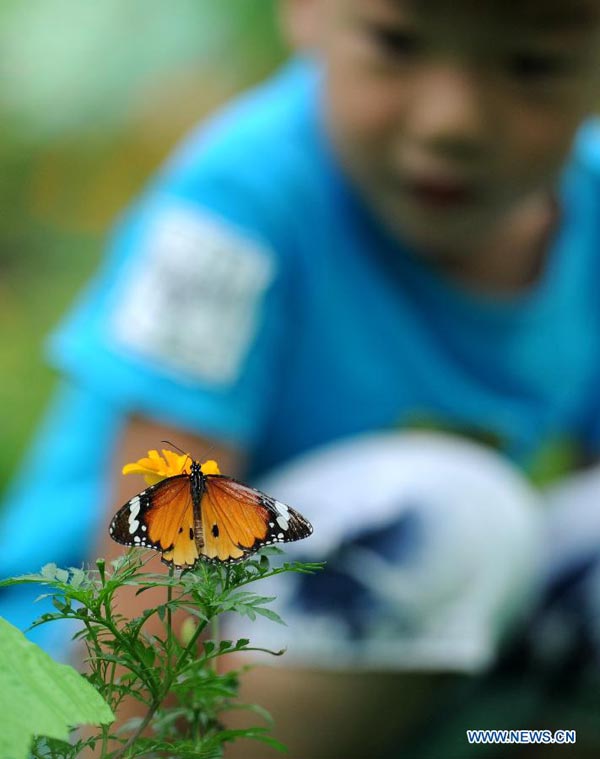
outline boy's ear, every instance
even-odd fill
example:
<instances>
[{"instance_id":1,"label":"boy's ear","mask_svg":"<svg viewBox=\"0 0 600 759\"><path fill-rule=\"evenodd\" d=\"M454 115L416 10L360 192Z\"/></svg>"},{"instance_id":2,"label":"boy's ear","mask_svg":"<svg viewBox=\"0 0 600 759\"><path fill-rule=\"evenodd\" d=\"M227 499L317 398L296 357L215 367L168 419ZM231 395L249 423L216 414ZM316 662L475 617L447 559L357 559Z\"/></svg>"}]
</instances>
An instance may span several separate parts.
<instances>
[{"instance_id":1,"label":"boy's ear","mask_svg":"<svg viewBox=\"0 0 600 759\"><path fill-rule=\"evenodd\" d=\"M281 15L283 28L291 45L296 48L301 49L314 48L318 43L318 22L322 8L323 0L283 0L281 4Z\"/></svg>"}]
</instances>

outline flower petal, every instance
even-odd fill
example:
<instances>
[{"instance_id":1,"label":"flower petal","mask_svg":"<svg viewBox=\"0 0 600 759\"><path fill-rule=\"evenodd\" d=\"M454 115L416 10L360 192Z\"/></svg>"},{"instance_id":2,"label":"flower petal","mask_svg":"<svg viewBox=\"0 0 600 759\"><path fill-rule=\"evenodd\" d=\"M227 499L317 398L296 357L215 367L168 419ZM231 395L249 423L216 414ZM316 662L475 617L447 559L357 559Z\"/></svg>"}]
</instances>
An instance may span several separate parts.
<instances>
[{"instance_id":1,"label":"flower petal","mask_svg":"<svg viewBox=\"0 0 600 759\"><path fill-rule=\"evenodd\" d=\"M143 475L147 484L153 485L168 477L174 476L185 473L189 475L192 459L189 455L177 453L168 449L163 449L161 454L156 450L150 450L147 457L141 458L137 462L126 464L122 470L122 474L139 474ZM201 464L204 474L220 474L217 463L212 459Z\"/></svg>"},{"instance_id":2,"label":"flower petal","mask_svg":"<svg viewBox=\"0 0 600 759\"><path fill-rule=\"evenodd\" d=\"M201 464L202 471L204 475L215 474L221 474L217 462L214 460L207 460Z\"/></svg>"},{"instance_id":3,"label":"flower petal","mask_svg":"<svg viewBox=\"0 0 600 759\"><path fill-rule=\"evenodd\" d=\"M149 451L148 457L140 459L136 462L125 465L122 470L123 474L140 474L144 475L145 481L149 484L155 484L171 474L164 461L156 451Z\"/></svg>"},{"instance_id":4,"label":"flower petal","mask_svg":"<svg viewBox=\"0 0 600 759\"><path fill-rule=\"evenodd\" d=\"M192 459L187 455L182 455L166 449L163 449L162 453L166 463L166 469L171 475L171 476L183 473L189 471L189 463Z\"/></svg>"}]
</instances>

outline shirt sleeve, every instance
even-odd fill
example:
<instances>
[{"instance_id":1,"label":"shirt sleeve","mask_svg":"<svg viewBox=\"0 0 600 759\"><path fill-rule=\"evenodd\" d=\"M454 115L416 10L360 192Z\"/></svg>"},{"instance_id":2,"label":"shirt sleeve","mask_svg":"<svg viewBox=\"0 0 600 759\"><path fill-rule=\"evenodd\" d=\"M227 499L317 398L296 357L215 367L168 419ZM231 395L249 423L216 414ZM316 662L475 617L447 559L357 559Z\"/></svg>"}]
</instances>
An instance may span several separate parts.
<instances>
[{"instance_id":1,"label":"shirt sleeve","mask_svg":"<svg viewBox=\"0 0 600 759\"><path fill-rule=\"evenodd\" d=\"M286 321L285 274L273 232L274 224L251 190L227 178L202 176L191 181L174 180L157 182L127 215L117 229L105 265L49 342L50 361L69 378L103 397L124 413L139 414L246 447L258 438L272 393Z\"/></svg>"}]
</instances>

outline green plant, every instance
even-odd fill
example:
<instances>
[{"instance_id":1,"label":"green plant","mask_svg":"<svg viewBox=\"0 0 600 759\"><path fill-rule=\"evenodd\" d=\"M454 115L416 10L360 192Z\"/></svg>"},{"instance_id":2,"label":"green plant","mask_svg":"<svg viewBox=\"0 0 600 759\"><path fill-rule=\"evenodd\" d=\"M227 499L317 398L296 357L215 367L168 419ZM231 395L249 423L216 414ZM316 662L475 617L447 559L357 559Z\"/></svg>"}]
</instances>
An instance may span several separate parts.
<instances>
[{"instance_id":1,"label":"green plant","mask_svg":"<svg viewBox=\"0 0 600 759\"><path fill-rule=\"evenodd\" d=\"M215 759L221 756L225 744L241 737L261 740L280 750L284 747L268 735L265 726L229 731L220 723L220 714L234 708L245 708L266 716L259 706L236 703L240 670L219 672L216 665L218 658L233 652L262 651L277 655L282 654L251 646L248 639L220 640L218 629L220 615L233 612L254 619L259 615L280 623L281 619L268 605L273 597L261 596L246 586L284 572L312 573L323 565L315 563L287 562L277 568L270 565L270 558L283 553L275 547L267 547L240 564L227 565L200 563L192 570L177 574L173 571L162 574L145 571L148 553L133 549L108 566L100 559L95 570L61 569L52 564L45 566L41 572L3 581L0 586L32 583L48 587L56 612L44 614L33 627L58 620L76 620L81 625L74 637L84 643L88 670L84 675L117 715L124 699L133 697L143 704L145 716L121 726L101 725L93 736L73 735L71 743L43 737L35 739L31 755L38 758L73 759L86 749L96 751L95 756L112 759L157 755L199 759ZM115 604L120 588L134 586L137 595L155 587L164 590L164 602L145 611L141 616L131 619L118 612ZM153 617L159 617L162 633L154 636L146 632L146 623ZM173 615L186 613L188 618L181 634L175 634Z\"/></svg>"},{"instance_id":2,"label":"green plant","mask_svg":"<svg viewBox=\"0 0 600 759\"><path fill-rule=\"evenodd\" d=\"M64 741L68 740L71 726L75 724L101 724L113 722L114 716L108 706L89 682L70 666L53 661L49 655L25 637L23 633L0 617L0 713L2 717L2 729L0 733L0 756L12 759L28 759L32 738L39 734Z\"/></svg>"}]
</instances>

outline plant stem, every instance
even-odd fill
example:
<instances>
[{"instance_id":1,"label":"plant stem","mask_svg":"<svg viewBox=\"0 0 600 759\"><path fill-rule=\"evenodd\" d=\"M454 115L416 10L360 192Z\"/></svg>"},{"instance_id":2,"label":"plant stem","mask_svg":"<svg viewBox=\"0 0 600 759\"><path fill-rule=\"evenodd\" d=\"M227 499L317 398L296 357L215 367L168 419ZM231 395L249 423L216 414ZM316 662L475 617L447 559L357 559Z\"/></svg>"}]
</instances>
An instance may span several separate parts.
<instances>
[{"instance_id":1,"label":"plant stem","mask_svg":"<svg viewBox=\"0 0 600 759\"><path fill-rule=\"evenodd\" d=\"M109 729L107 725L102 725L101 728L102 735L102 739L100 759L103 759L106 755L107 747L108 745Z\"/></svg>"},{"instance_id":2,"label":"plant stem","mask_svg":"<svg viewBox=\"0 0 600 759\"><path fill-rule=\"evenodd\" d=\"M171 606L172 596L172 585L170 582L167 587L167 619L166 642L167 659L170 664L173 639L172 612ZM174 568L171 564L169 571L170 578L173 578L174 574Z\"/></svg>"},{"instance_id":3,"label":"plant stem","mask_svg":"<svg viewBox=\"0 0 600 759\"><path fill-rule=\"evenodd\" d=\"M119 751L114 755L114 759L119 759L124 756L126 751L131 747L149 724L160 705L161 700L154 700L152 703L145 717L138 727Z\"/></svg>"},{"instance_id":4,"label":"plant stem","mask_svg":"<svg viewBox=\"0 0 600 759\"><path fill-rule=\"evenodd\" d=\"M220 642L220 620L216 614L210 621L211 637L215 644L215 650L218 651ZM211 659L211 666L213 671L217 672L217 665L218 657L216 656Z\"/></svg>"}]
</instances>

